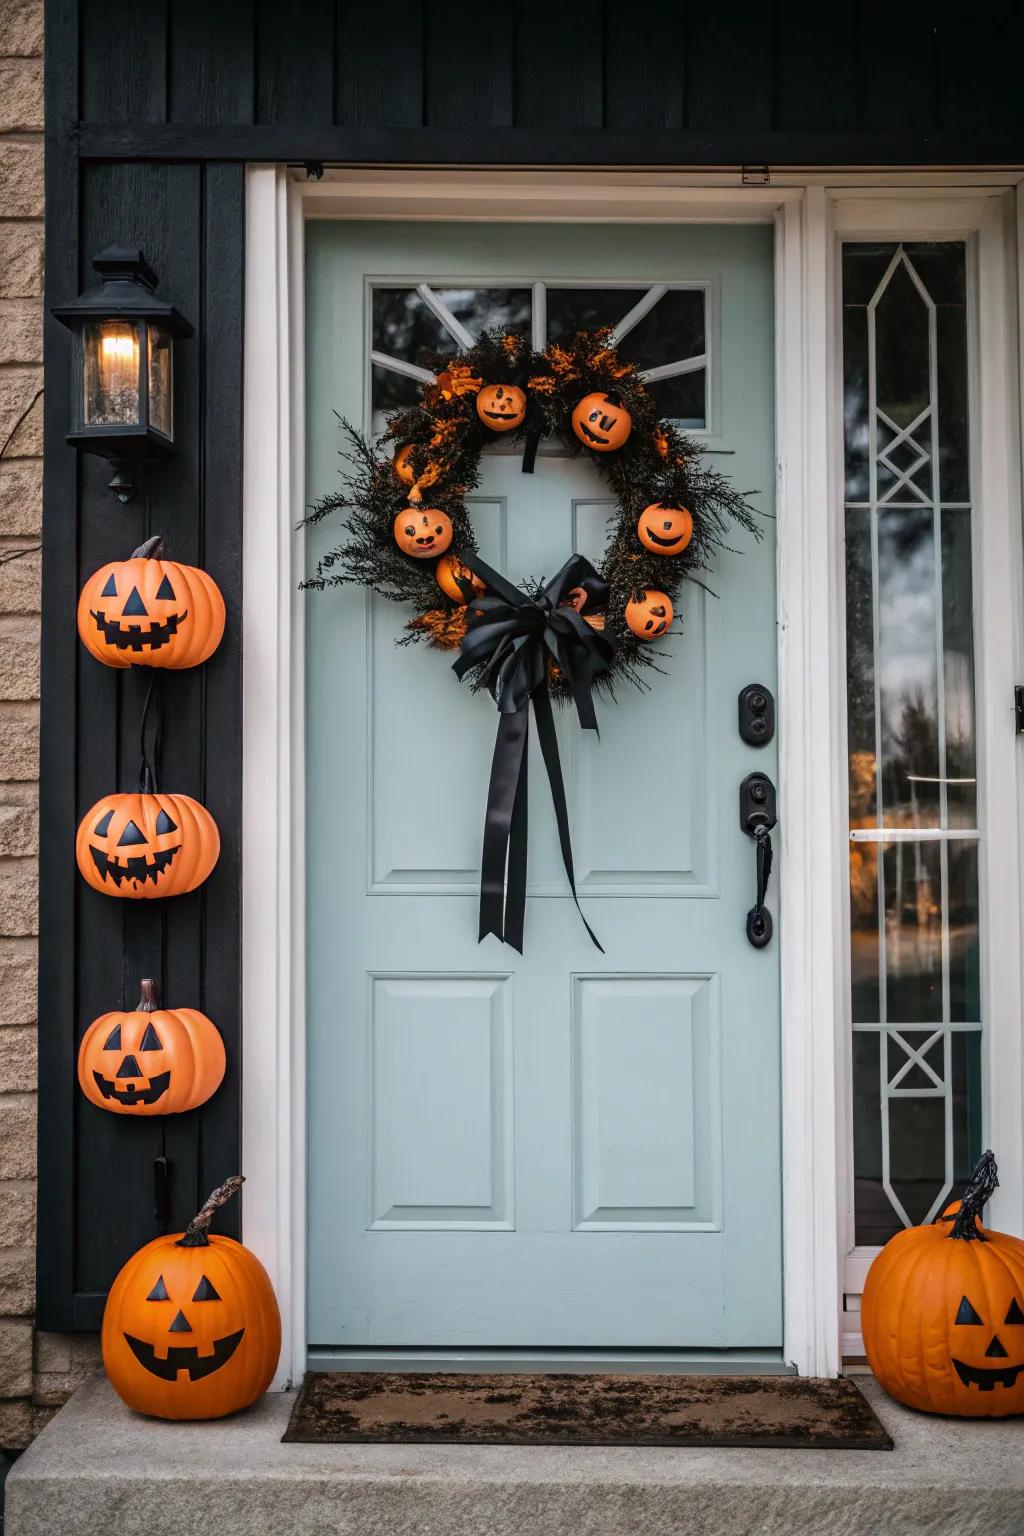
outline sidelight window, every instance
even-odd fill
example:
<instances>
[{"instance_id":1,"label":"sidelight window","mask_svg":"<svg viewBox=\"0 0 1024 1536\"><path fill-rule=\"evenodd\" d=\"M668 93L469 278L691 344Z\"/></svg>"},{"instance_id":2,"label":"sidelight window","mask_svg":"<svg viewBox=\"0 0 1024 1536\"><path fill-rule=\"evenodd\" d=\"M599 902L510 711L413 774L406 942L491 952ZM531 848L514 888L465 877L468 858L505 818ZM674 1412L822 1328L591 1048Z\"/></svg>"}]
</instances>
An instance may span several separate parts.
<instances>
[{"instance_id":1,"label":"sidelight window","mask_svg":"<svg viewBox=\"0 0 1024 1536\"><path fill-rule=\"evenodd\" d=\"M967 248L961 241L934 243L848 243L842 253L850 886L850 1019L852 1027L854 1240L861 1247L880 1245L903 1226L932 1220L969 1172L981 1149L982 1119L979 959L979 852L972 589L972 524L968 390Z\"/></svg>"}]
</instances>

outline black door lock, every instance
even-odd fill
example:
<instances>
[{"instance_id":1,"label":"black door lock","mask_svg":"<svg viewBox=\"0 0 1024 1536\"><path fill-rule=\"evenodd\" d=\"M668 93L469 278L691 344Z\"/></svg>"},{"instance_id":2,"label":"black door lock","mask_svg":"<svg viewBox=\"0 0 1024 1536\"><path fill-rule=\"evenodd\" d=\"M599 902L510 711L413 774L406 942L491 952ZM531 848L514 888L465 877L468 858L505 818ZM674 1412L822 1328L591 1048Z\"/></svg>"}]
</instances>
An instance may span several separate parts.
<instances>
[{"instance_id":1,"label":"black door lock","mask_svg":"<svg viewBox=\"0 0 1024 1536\"><path fill-rule=\"evenodd\" d=\"M746 934L751 946L761 949L767 946L773 935L773 924L771 914L764 904L773 860L773 853L770 832L777 822L775 785L768 776L762 773L752 773L741 782L739 794L740 825L743 831L756 840L756 885L755 904L746 915Z\"/></svg>"},{"instance_id":2,"label":"black door lock","mask_svg":"<svg viewBox=\"0 0 1024 1536\"><path fill-rule=\"evenodd\" d=\"M757 683L748 685L741 690L738 697L738 729L742 740L752 746L759 747L767 745L773 738L775 730L775 702L771 690Z\"/></svg>"}]
</instances>

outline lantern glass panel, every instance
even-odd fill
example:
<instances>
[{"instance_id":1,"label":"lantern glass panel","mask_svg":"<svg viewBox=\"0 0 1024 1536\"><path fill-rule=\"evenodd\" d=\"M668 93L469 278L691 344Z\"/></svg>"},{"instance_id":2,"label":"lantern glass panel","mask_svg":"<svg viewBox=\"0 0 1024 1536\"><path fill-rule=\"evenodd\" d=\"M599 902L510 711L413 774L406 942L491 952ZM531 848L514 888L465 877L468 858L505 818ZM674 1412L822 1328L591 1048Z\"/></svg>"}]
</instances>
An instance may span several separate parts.
<instances>
[{"instance_id":1,"label":"lantern glass panel","mask_svg":"<svg viewBox=\"0 0 1024 1536\"><path fill-rule=\"evenodd\" d=\"M149 425L169 439L173 437L173 400L172 339L170 332L161 326L150 324L148 328L148 399Z\"/></svg>"},{"instance_id":2,"label":"lantern glass panel","mask_svg":"<svg viewBox=\"0 0 1024 1536\"><path fill-rule=\"evenodd\" d=\"M86 322L83 335L83 426L140 426L140 323L120 320Z\"/></svg>"}]
</instances>

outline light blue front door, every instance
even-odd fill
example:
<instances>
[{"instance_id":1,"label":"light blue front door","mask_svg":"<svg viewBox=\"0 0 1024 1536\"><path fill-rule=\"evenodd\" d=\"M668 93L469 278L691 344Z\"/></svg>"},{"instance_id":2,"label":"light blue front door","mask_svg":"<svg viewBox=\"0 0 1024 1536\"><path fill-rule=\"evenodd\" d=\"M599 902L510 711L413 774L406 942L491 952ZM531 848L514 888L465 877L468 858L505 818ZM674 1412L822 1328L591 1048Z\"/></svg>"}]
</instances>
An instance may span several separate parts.
<instances>
[{"instance_id":1,"label":"light blue front door","mask_svg":"<svg viewBox=\"0 0 1024 1536\"><path fill-rule=\"evenodd\" d=\"M776 777L776 749L745 746L737 730L737 692L752 681L775 688L774 522L766 516L762 542L738 532L701 587L686 588L664 675L600 708L601 742L583 736L567 712L559 721L581 900L606 952L592 948L567 893L540 762L531 764L529 896L524 957L477 933L479 851L496 716L490 700L457 684L446 653L394 645L407 614L354 588L310 595L307 606L309 1344L314 1348L771 1349L781 1346L780 1151L778 942L759 952L745 938L745 915L754 898L754 845L738 826L738 785L755 768ZM308 490L311 499L338 485L340 438L334 411L365 426L407 387L402 373L370 365L372 349L414 364L421 343L455 344L416 286L425 283L464 324L523 323L539 338L569 324L619 320L658 284L666 290L625 344L643 365L671 369L660 390L666 412L704 426L715 463L773 513L772 235L768 227L316 223L308 225ZM610 500L601 475L578 459L541 454L533 477L521 474L519 455L495 452L472 499L482 556L516 579L552 576L574 548L599 557ZM307 541L310 568L339 531L323 525Z\"/></svg>"}]
</instances>

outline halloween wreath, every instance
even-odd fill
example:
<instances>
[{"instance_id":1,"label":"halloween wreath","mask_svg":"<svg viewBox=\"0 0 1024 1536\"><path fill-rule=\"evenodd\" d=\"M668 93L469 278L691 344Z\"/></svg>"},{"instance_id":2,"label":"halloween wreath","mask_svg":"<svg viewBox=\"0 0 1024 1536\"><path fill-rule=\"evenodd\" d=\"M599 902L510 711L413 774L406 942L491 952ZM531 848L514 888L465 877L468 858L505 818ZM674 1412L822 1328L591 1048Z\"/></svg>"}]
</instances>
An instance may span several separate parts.
<instances>
[{"instance_id":1,"label":"halloween wreath","mask_svg":"<svg viewBox=\"0 0 1024 1536\"><path fill-rule=\"evenodd\" d=\"M425 641L435 648L460 652L452 670L475 689L487 688L501 712L486 816L482 871L480 938L490 931L521 951L526 881L525 757L529 707L532 703L556 813L563 861L576 900L565 800L550 703L574 703L582 729L597 729L593 693L613 697L617 681L648 688L648 671L663 671L664 651L657 645L672 624L682 583L706 568L735 525L759 537L755 511L723 475L699 462L699 447L660 414L639 370L618 358L609 329L580 332L571 343L534 351L522 335L496 328L454 360L438 354L427 360L435 375L416 405L392 413L377 443L343 422L348 438L346 482L314 504L304 523L312 525L337 512L345 515L346 540L320 557L315 574L302 585L317 590L353 582L415 609L398 644ZM552 437L602 469L616 498L606 551L599 567L574 554L551 580L516 586L481 560L465 499L479 484L481 451L498 436L523 442L523 472L532 473L539 442Z\"/></svg>"}]
</instances>

